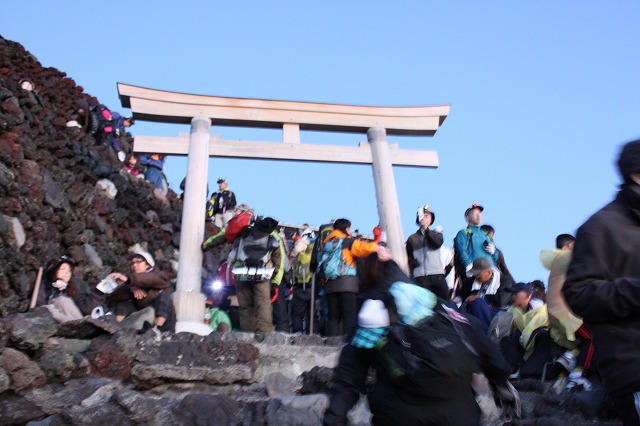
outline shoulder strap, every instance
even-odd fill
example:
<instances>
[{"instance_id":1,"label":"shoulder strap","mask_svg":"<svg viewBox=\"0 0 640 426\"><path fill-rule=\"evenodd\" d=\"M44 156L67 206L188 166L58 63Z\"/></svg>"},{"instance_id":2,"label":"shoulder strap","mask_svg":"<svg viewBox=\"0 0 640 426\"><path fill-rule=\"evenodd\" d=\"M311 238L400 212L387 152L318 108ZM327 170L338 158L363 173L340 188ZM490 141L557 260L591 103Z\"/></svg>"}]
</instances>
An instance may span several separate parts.
<instances>
[{"instance_id":1,"label":"shoulder strap","mask_svg":"<svg viewBox=\"0 0 640 426\"><path fill-rule=\"evenodd\" d=\"M445 306L441 305L444 309L444 312L438 309L433 312L440 315L444 318L451 324L458 335L461 339L462 342L469 352L476 356L479 356L479 354L473 346L468 340L464 331L459 325L455 319L451 317L450 312L451 312L455 315L461 315L452 309ZM461 316L465 320L467 319Z\"/></svg>"}]
</instances>

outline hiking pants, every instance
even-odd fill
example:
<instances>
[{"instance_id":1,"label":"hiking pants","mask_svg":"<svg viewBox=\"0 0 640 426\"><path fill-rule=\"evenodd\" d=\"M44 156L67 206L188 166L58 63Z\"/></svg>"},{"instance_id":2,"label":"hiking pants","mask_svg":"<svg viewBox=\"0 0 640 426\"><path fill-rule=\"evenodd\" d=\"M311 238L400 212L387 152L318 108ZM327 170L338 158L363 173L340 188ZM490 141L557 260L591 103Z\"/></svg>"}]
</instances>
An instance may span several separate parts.
<instances>
[{"instance_id":1,"label":"hiking pants","mask_svg":"<svg viewBox=\"0 0 640 426\"><path fill-rule=\"evenodd\" d=\"M622 422L624 426L636 426L640 425L640 391L638 392L630 393L617 396L611 396L619 418Z\"/></svg>"},{"instance_id":2,"label":"hiking pants","mask_svg":"<svg viewBox=\"0 0 640 426\"><path fill-rule=\"evenodd\" d=\"M217 213L213 216L212 220L215 226L219 228L220 229L224 228L229 221L230 221L234 214L233 210L231 210L224 213Z\"/></svg>"},{"instance_id":3,"label":"hiking pants","mask_svg":"<svg viewBox=\"0 0 640 426\"><path fill-rule=\"evenodd\" d=\"M63 295L59 295L53 299L52 303L45 306L49 311L55 320L61 323L74 320L82 319L83 315L75 303L70 297Z\"/></svg>"},{"instance_id":4,"label":"hiking pants","mask_svg":"<svg viewBox=\"0 0 640 426\"><path fill-rule=\"evenodd\" d=\"M350 292L338 292L334 293L328 293L326 297L328 308L328 315L327 336L337 336L341 334L348 334L354 330L357 321L356 300L356 293ZM340 324L342 321L342 330L340 330Z\"/></svg>"},{"instance_id":5,"label":"hiking pants","mask_svg":"<svg viewBox=\"0 0 640 426\"><path fill-rule=\"evenodd\" d=\"M311 290L309 289L304 290L298 287L294 287L293 291L292 308L292 328L294 333L303 332L309 333L310 319L310 308Z\"/></svg>"},{"instance_id":6,"label":"hiking pants","mask_svg":"<svg viewBox=\"0 0 640 426\"><path fill-rule=\"evenodd\" d=\"M446 300L451 300L451 293L449 288L446 282L444 274L434 274L425 276L415 277L415 280L418 285L432 292L439 298Z\"/></svg>"},{"instance_id":7,"label":"hiking pants","mask_svg":"<svg viewBox=\"0 0 640 426\"><path fill-rule=\"evenodd\" d=\"M421 403L409 403L399 398L396 389L383 387L376 385L375 391L370 394L368 400L372 415L371 423L375 426L420 425L445 426L476 426L480 424L480 417L481 413L470 386L465 392L447 395L448 389L442 389L443 399L430 401L426 400Z\"/></svg>"},{"instance_id":8,"label":"hiking pants","mask_svg":"<svg viewBox=\"0 0 640 426\"><path fill-rule=\"evenodd\" d=\"M256 282L240 281L236 281L236 291L239 307L240 330L250 332L266 332L274 330L272 314L271 297L271 284L269 280Z\"/></svg>"}]
</instances>

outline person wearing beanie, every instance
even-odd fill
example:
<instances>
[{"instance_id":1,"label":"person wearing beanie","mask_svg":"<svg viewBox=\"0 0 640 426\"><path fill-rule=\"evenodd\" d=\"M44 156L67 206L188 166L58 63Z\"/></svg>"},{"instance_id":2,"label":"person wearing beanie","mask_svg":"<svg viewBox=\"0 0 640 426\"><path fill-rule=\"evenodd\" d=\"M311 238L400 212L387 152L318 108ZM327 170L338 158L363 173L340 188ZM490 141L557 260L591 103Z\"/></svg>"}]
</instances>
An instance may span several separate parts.
<instances>
[{"instance_id":1,"label":"person wearing beanie","mask_svg":"<svg viewBox=\"0 0 640 426\"><path fill-rule=\"evenodd\" d=\"M406 243L406 248L410 273L412 278L422 287L431 291L438 297L446 300L450 300L450 293L449 288L445 280L445 266L442 261L440 250L444 240L441 226L436 226L434 230L430 229L435 219L435 214L426 204L418 209L416 216L416 224L420 227L417 231L409 237Z\"/></svg>"},{"instance_id":2,"label":"person wearing beanie","mask_svg":"<svg viewBox=\"0 0 640 426\"><path fill-rule=\"evenodd\" d=\"M131 272L127 275L118 272L114 272L108 275L120 284L109 296L108 301L115 306L116 320L120 322L125 321L125 326L131 325L131 328L139 329L144 325L144 321L148 318L149 325L153 321L155 326L161 331L174 331L176 322L176 312L170 297L171 288L170 283L170 274L155 268L155 261L149 252L139 251L132 254L130 258L130 268ZM124 318L128 316L132 316L128 320Z\"/></svg>"},{"instance_id":3,"label":"person wearing beanie","mask_svg":"<svg viewBox=\"0 0 640 426\"><path fill-rule=\"evenodd\" d=\"M571 310L581 317L591 332L598 371L624 425L640 425L640 352L638 344L640 336L640 139L625 144L621 150L617 164L623 183L614 200L593 215L578 229L572 257L562 291Z\"/></svg>"}]
</instances>

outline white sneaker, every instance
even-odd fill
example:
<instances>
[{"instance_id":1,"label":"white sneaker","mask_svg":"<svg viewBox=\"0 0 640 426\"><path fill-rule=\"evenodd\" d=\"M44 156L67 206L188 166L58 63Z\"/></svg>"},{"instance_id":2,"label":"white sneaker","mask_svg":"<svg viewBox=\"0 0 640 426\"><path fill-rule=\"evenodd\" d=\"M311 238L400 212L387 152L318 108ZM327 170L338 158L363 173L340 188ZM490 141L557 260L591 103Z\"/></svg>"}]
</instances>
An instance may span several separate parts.
<instances>
[{"instance_id":1,"label":"white sneaker","mask_svg":"<svg viewBox=\"0 0 640 426\"><path fill-rule=\"evenodd\" d=\"M577 362L576 357L571 351L566 351L564 354L557 358L555 362L560 365L569 373L573 372L576 367Z\"/></svg>"}]
</instances>

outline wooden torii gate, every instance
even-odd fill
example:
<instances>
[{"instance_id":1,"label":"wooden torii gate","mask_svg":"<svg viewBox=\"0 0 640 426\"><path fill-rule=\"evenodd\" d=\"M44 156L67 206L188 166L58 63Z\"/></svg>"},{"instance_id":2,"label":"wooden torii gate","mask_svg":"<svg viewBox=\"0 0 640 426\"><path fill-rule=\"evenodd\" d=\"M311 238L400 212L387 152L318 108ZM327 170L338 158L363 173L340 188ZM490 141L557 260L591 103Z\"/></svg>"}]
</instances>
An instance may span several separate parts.
<instances>
[{"instance_id":1,"label":"wooden torii gate","mask_svg":"<svg viewBox=\"0 0 640 426\"><path fill-rule=\"evenodd\" d=\"M202 255L200 244L203 239L209 157L254 158L339 163L372 164L380 225L387 236L387 244L400 265L407 265L400 214L392 166L438 167L438 157L435 151L403 150L387 142L387 135L433 136L449 113L449 106L394 107L359 106L208 96L163 91L118 83L118 90L122 106L131 109L135 119L153 122L191 124L190 135L180 134L177 138L145 136L135 136L134 151L175 155L188 155L187 174L182 220L177 287L174 297L177 314L176 332L187 331L207 335L211 330L202 323L204 312L203 296L200 292ZM283 132L282 143L222 140L219 135L211 135L211 124L218 126L281 128ZM358 147L300 144L300 130L309 130L367 134L368 143L360 143Z\"/></svg>"}]
</instances>

